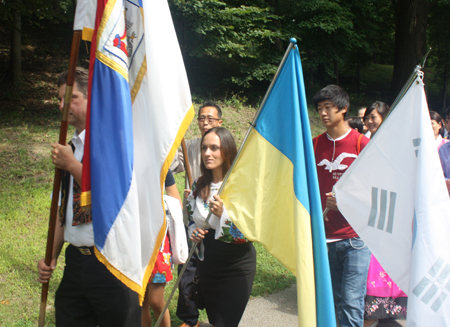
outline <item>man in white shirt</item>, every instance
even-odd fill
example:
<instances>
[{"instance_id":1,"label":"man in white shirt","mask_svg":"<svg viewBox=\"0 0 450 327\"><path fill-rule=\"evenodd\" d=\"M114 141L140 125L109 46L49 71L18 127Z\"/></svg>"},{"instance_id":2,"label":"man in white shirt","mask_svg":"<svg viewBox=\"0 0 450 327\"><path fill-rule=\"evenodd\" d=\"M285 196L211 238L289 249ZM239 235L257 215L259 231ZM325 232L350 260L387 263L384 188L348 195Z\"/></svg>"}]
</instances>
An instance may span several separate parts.
<instances>
[{"instance_id":1,"label":"man in white shirt","mask_svg":"<svg viewBox=\"0 0 450 327\"><path fill-rule=\"evenodd\" d=\"M199 327L198 318L199 314L194 302L188 298L189 292L195 275L198 259L195 253L191 260L187 263L187 267L181 279L179 286L179 296L176 315L184 322L179 327ZM198 126L202 136L209 130L222 125L222 112L220 108L216 103L207 101L199 109L197 118ZM190 168L193 181L197 180L201 175L200 165L201 161L201 138L198 138L186 141L186 148L188 155ZM185 170L184 158L182 150L178 150L170 169L176 174ZM185 224L187 225L187 216L184 209ZM179 273L183 266L179 264L178 271ZM187 178L186 179L186 189L189 189Z\"/></svg>"},{"instance_id":2,"label":"man in white shirt","mask_svg":"<svg viewBox=\"0 0 450 327\"><path fill-rule=\"evenodd\" d=\"M58 218L56 222L52 260L50 266L46 265L43 259L38 262L39 282L46 283L50 279L65 241L70 243L65 252L66 263L64 274L55 296L55 314L56 326L80 326L84 327L105 326L115 326L119 327L140 326L141 322L141 310L137 293L133 292L114 276L109 271L96 257L94 253L94 238L91 213L90 209L81 207L80 202L82 166L84 147L87 101L88 70L78 67L75 74L75 81L68 119L68 123L77 129L70 145L52 144L52 161L55 166L63 170L62 176L61 203L58 209ZM61 111L64 105L67 71L59 76L58 89Z\"/></svg>"}]
</instances>

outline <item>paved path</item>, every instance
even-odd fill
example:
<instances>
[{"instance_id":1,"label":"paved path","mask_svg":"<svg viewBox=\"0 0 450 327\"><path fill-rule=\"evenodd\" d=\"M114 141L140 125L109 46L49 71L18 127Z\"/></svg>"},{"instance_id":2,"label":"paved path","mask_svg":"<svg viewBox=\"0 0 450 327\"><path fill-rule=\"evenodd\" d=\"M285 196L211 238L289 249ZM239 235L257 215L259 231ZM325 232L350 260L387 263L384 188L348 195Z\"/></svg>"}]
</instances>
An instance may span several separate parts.
<instances>
[{"instance_id":1,"label":"paved path","mask_svg":"<svg viewBox=\"0 0 450 327\"><path fill-rule=\"evenodd\" d=\"M276 326L285 327L294 327L298 326L297 311L297 298L296 287L294 284L292 287L280 292L266 296L258 297L250 300L243 317L238 327ZM401 319L397 320L388 320L380 321L378 326L383 327L399 327L406 326L406 321ZM201 327L208 327L212 326L206 322L200 324Z\"/></svg>"}]
</instances>

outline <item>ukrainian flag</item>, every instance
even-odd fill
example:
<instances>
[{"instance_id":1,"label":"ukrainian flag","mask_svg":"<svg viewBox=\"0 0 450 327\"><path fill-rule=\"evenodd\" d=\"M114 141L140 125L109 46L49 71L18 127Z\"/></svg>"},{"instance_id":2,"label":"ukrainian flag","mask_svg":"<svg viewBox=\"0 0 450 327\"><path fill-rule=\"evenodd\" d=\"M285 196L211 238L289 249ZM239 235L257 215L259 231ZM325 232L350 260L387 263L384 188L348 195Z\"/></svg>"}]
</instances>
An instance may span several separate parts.
<instances>
[{"instance_id":1,"label":"ukrainian flag","mask_svg":"<svg viewBox=\"0 0 450 327\"><path fill-rule=\"evenodd\" d=\"M329 267L318 183L306 101L300 55L293 39L256 119L240 149L240 153L225 183L221 196L232 220L248 239L259 242L297 277L299 326L310 327L316 326L323 327L336 326Z\"/></svg>"}]
</instances>

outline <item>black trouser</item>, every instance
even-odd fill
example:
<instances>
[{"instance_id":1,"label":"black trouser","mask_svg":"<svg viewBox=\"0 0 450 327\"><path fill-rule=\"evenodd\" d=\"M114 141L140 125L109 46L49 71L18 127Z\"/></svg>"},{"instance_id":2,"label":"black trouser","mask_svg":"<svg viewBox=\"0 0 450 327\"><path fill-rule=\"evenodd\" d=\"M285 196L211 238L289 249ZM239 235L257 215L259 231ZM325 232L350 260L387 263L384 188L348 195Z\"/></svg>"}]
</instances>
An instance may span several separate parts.
<instances>
[{"instance_id":1,"label":"black trouser","mask_svg":"<svg viewBox=\"0 0 450 327\"><path fill-rule=\"evenodd\" d=\"M86 327L102 326L115 327L141 327L141 309L139 305L138 294L127 287L113 275L109 271L102 263L97 260L92 248L89 248L92 255L83 255L76 247L69 245L66 250L66 264L63 277L55 296L56 326L61 327L79 326Z\"/></svg>"},{"instance_id":2,"label":"black trouser","mask_svg":"<svg viewBox=\"0 0 450 327\"><path fill-rule=\"evenodd\" d=\"M180 281L179 288L179 295L176 314L179 319L191 326L195 326L198 321L199 312L195 305L194 301L190 300L189 297L190 290L192 286L194 277L196 271L198 260L197 253L196 255L195 251L190 261L186 263L187 267ZM184 265L178 265L178 273L180 273ZM191 249L191 245L188 241L189 248L189 252ZM186 232L187 234L187 227Z\"/></svg>"}]
</instances>

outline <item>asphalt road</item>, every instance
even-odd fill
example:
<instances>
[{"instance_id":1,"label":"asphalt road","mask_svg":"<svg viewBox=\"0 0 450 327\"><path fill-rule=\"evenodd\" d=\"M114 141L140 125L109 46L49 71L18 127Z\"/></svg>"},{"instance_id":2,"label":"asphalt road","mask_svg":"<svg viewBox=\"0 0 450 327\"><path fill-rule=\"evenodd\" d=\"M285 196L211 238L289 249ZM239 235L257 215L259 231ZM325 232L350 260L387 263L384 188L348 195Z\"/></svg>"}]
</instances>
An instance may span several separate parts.
<instances>
[{"instance_id":1,"label":"asphalt road","mask_svg":"<svg viewBox=\"0 0 450 327\"><path fill-rule=\"evenodd\" d=\"M292 327L298 326L296 285L293 285L292 287L280 292L266 296L251 299L248 304L243 317L238 327L275 326L288 327ZM406 326L406 321L400 319L396 320L391 319L385 320L379 322L378 326L383 327L395 327ZM207 327L212 326L208 323L204 322L199 324L202 327Z\"/></svg>"}]
</instances>

